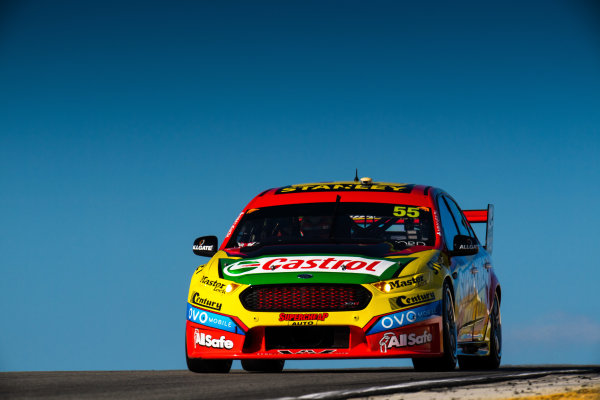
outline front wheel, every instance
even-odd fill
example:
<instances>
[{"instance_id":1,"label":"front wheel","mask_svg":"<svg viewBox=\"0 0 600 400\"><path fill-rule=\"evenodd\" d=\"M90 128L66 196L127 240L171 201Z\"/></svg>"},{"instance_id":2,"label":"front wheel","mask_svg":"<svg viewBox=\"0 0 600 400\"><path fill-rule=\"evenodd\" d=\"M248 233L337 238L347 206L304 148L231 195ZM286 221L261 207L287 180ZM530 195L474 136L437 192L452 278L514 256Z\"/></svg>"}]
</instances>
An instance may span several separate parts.
<instances>
[{"instance_id":1,"label":"front wheel","mask_svg":"<svg viewBox=\"0 0 600 400\"><path fill-rule=\"evenodd\" d=\"M443 356L434 358L412 358L414 368L419 371L446 371L455 369L457 361L457 333L454 306L453 295L448 283L444 283L443 290L443 301L442 305L443 311Z\"/></svg>"},{"instance_id":2,"label":"front wheel","mask_svg":"<svg viewBox=\"0 0 600 400\"><path fill-rule=\"evenodd\" d=\"M231 370L232 360L215 360L195 359L186 357L187 365L188 369L192 372L199 373L227 373Z\"/></svg>"},{"instance_id":3,"label":"front wheel","mask_svg":"<svg viewBox=\"0 0 600 400\"><path fill-rule=\"evenodd\" d=\"M232 364L232 360L210 360L194 358L189 358L187 352L187 342L186 344L186 361L188 369L192 372L199 373L227 373L230 371Z\"/></svg>"},{"instance_id":4,"label":"front wheel","mask_svg":"<svg viewBox=\"0 0 600 400\"><path fill-rule=\"evenodd\" d=\"M250 372L266 372L277 373L282 371L284 367L285 360L261 360L245 359L241 361L243 369Z\"/></svg>"}]
</instances>

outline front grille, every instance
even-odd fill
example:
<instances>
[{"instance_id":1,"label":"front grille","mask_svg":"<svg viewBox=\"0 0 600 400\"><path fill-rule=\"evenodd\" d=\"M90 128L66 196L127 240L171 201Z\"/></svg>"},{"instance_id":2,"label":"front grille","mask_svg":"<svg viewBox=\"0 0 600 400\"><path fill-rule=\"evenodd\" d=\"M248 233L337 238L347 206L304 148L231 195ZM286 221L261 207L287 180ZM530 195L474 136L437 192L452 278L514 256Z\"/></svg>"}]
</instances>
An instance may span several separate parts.
<instances>
[{"instance_id":1,"label":"front grille","mask_svg":"<svg viewBox=\"0 0 600 400\"><path fill-rule=\"evenodd\" d=\"M328 284L301 285L292 284L288 285L262 285L252 286L244 291L239 298L246 309L252 311L351 311L364 309L371 299L371 294L365 287L358 285Z\"/></svg>"}]
</instances>

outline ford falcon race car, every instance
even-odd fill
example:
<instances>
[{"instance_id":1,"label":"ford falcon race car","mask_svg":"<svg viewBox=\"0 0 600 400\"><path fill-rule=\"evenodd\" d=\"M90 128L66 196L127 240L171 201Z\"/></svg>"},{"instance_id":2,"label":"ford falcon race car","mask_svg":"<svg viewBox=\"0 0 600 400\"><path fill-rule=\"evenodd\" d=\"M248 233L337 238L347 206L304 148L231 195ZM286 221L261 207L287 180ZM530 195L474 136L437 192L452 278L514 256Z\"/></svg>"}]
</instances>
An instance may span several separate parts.
<instances>
[{"instance_id":1,"label":"ford falcon race car","mask_svg":"<svg viewBox=\"0 0 600 400\"><path fill-rule=\"evenodd\" d=\"M204 236L195 240L193 250L195 254L212 258L193 272L188 297L185 343L187 366L192 372L228 372L234 359L239 359L247 371L280 372L286 359L392 358L409 357L417 370L452 370L458 362L462 369L494 369L500 365L502 344L500 309L501 289L491 265L493 208L462 211L453 198L442 190L430 186L373 182L369 177L358 181L292 185L266 190L255 197L238 216L219 247L216 236ZM470 223L487 223L485 245L478 240Z\"/></svg>"}]
</instances>

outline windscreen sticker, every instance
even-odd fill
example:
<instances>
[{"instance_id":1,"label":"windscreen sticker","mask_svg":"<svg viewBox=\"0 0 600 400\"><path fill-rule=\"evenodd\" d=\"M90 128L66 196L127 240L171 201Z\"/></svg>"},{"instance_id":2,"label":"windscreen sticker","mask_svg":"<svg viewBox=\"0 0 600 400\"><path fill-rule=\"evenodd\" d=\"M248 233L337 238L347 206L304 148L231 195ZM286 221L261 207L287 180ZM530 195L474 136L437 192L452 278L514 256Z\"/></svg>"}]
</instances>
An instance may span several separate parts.
<instances>
[{"instance_id":1,"label":"windscreen sticker","mask_svg":"<svg viewBox=\"0 0 600 400\"><path fill-rule=\"evenodd\" d=\"M265 257L235 261L223 267L223 274L227 276L233 277L251 274L269 274L304 271L321 272L329 272L353 274L366 274L375 276L379 276L387 270L390 266L397 265L395 261L372 259L349 256L291 256L287 257Z\"/></svg>"},{"instance_id":2,"label":"windscreen sticker","mask_svg":"<svg viewBox=\"0 0 600 400\"><path fill-rule=\"evenodd\" d=\"M441 309L442 301L436 301L436 302L412 309L383 316L371 327L367 333L369 335L406 326L418 322L428 319L432 317L441 315Z\"/></svg>"},{"instance_id":3,"label":"windscreen sticker","mask_svg":"<svg viewBox=\"0 0 600 400\"><path fill-rule=\"evenodd\" d=\"M311 192L340 191L377 191L403 193L410 193L414 186L413 184L401 185L379 184L374 184L370 185L349 183L351 184L312 184L288 186L277 189L276 194Z\"/></svg>"},{"instance_id":4,"label":"windscreen sticker","mask_svg":"<svg viewBox=\"0 0 600 400\"><path fill-rule=\"evenodd\" d=\"M232 234L234 229L237 225L244 214L243 210L238 216L232 225L227 233L223 242L223 243L227 243Z\"/></svg>"},{"instance_id":5,"label":"windscreen sticker","mask_svg":"<svg viewBox=\"0 0 600 400\"><path fill-rule=\"evenodd\" d=\"M397 217L401 217L418 218L422 210L428 212L429 212L429 208L425 207L407 206L401 205L397 205L399 206L394 206L393 211L393 215Z\"/></svg>"}]
</instances>

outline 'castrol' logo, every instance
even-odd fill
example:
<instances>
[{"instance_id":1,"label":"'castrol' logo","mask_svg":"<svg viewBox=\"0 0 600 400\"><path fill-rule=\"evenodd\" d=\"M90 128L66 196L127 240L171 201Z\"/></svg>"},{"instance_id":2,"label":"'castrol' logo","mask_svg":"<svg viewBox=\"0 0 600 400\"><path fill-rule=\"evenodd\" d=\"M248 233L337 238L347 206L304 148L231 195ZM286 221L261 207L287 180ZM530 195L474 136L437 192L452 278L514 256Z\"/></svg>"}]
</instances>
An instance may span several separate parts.
<instances>
[{"instance_id":1,"label":"'castrol' logo","mask_svg":"<svg viewBox=\"0 0 600 400\"><path fill-rule=\"evenodd\" d=\"M230 264L224 268L223 272L228 275L233 276L238 276L247 274L270 273L293 272L301 271L351 273L366 274L379 276L386 270L396 263L386 260L381 260L347 256L296 256L292 257L265 257L253 259L247 259Z\"/></svg>"}]
</instances>

